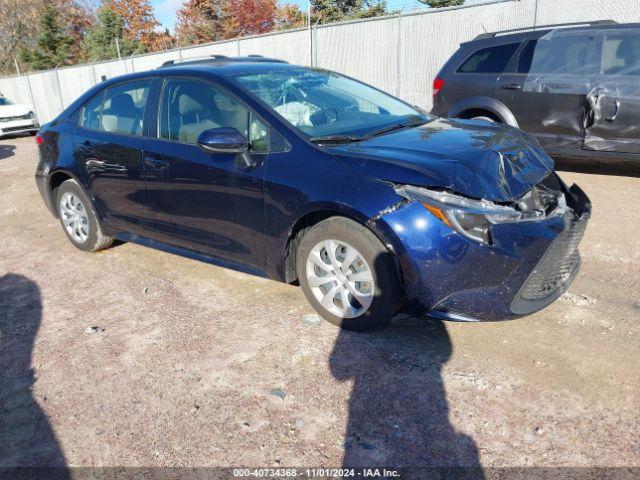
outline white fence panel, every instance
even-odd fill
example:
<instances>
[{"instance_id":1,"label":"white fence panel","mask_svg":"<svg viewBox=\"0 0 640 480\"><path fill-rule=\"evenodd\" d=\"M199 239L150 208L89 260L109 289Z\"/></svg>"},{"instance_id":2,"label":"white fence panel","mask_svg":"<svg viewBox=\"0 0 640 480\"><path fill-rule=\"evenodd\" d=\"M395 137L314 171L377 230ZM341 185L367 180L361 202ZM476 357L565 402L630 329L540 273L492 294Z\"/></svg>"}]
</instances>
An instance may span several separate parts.
<instances>
[{"instance_id":1,"label":"white fence panel","mask_svg":"<svg viewBox=\"0 0 640 480\"><path fill-rule=\"evenodd\" d=\"M94 69L96 77L97 82L101 81L103 76L108 79L131 72L130 70L124 61L114 60L116 61L97 63L89 67Z\"/></svg>"},{"instance_id":2,"label":"white fence panel","mask_svg":"<svg viewBox=\"0 0 640 480\"><path fill-rule=\"evenodd\" d=\"M179 55L182 59L201 58L213 55L236 56L238 55L238 51L237 40L231 40L229 41L186 48L179 51Z\"/></svg>"},{"instance_id":3,"label":"white fence panel","mask_svg":"<svg viewBox=\"0 0 640 480\"><path fill-rule=\"evenodd\" d=\"M346 24L317 28L315 32L314 52L315 66L337 71L364 81L374 86L392 93L396 93L399 50L399 18L395 18Z\"/></svg>"},{"instance_id":4,"label":"white fence panel","mask_svg":"<svg viewBox=\"0 0 640 480\"><path fill-rule=\"evenodd\" d=\"M0 93L14 103L33 104L28 90L27 77L25 76L20 77L16 76L0 79Z\"/></svg>"},{"instance_id":5,"label":"white fence panel","mask_svg":"<svg viewBox=\"0 0 640 480\"><path fill-rule=\"evenodd\" d=\"M295 31L284 32L243 39L239 40L239 48L238 55L244 56L251 55L261 55L267 57L277 58L294 64L310 66L310 38L308 30L297 30Z\"/></svg>"},{"instance_id":6,"label":"white fence panel","mask_svg":"<svg viewBox=\"0 0 640 480\"><path fill-rule=\"evenodd\" d=\"M150 70L158 68L164 63L171 60L177 60L179 57L177 51L170 51L166 52L163 52L133 57L131 60L133 65L132 69L136 72Z\"/></svg>"},{"instance_id":7,"label":"white fence panel","mask_svg":"<svg viewBox=\"0 0 640 480\"><path fill-rule=\"evenodd\" d=\"M565 2L557 0L538 0L537 25L544 25L582 21L606 20L610 19L622 23L633 23L640 22L640 0L574 0L569 2ZM527 0L528 3L534 4L536 0Z\"/></svg>"},{"instance_id":8,"label":"white fence panel","mask_svg":"<svg viewBox=\"0 0 640 480\"><path fill-rule=\"evenodd\" d=\"M93 70L84 66L72 67L58 70L58 78L60 85L60 91L62 96L61 103L65 108L78 98L79 94L91 88L97 82Z\"/></svg>"}]
</instances>

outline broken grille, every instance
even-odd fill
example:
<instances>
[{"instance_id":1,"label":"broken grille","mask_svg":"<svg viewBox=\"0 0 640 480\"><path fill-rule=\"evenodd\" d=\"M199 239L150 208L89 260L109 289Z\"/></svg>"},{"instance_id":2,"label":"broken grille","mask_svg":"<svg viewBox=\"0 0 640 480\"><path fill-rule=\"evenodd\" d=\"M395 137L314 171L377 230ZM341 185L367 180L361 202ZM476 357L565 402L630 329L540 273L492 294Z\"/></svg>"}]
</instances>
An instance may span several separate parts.
<instances>
[{"instance_id":1,"label":"broken grille","mask_svg":"<svg viewBox=\"0 0 640 480\"><path fill-rule=\"evenodd\" d=\"M580 256L578 250L578 246L583 236L587 222L586 215L578 221L573 224L556 238L535 268L523 286L520 293L521 298L525 300L542 300L552 295L569 281L580 264Z\"/></svg>"}]
</instances>

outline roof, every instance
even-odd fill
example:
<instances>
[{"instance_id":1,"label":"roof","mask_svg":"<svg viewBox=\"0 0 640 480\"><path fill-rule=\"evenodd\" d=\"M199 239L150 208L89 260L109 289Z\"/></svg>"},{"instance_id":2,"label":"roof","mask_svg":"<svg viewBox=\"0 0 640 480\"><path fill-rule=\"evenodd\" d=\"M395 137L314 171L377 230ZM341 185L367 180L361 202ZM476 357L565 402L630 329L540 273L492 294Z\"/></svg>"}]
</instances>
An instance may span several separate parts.
<instances>
[{"instance_id":1,"label":"roof","mask_svg":"<svg viewBox=\"0 0 640 480\"><path fill-rule=\"evenodd\" d=\"M465 43L469 43L486 40L491 40L495 39L496 41L511 40L524 37L531 38L538 38L556 30L569 31L599 30L624 29L640 29L640 23L634 23L620 24L612 20L598 20L600 21L570 23L546 25L541 25L534 27L526 27L493 32L484 33Z\"/></svg>"}]
</instances>

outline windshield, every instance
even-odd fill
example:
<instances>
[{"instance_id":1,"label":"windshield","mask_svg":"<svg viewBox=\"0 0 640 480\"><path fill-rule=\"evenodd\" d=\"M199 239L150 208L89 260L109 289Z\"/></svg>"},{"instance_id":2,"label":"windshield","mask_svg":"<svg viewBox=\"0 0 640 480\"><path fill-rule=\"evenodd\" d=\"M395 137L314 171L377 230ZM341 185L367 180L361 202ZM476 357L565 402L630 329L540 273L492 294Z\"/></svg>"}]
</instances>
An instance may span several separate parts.
<instances>
[{"instance_id":1,"label":"windshield","mask_svg":"<svg viewBox=\"0 0 640 480\"><path fill-rule=\"evenodd\" d=\"M9 100L4 97L0 97L0 106L11 105L11 102Z\"/></svg>"},{"instance_id":2,"label":"windshield","mask_svg":"<svg viewBox=\"0 0 640 480\"><path fill-rule=\"evenodd\" d=\"M308 69L291 69L265 73L240 75L235 78L241 86L259 98L288 121L292 125L311 137L318 137L338 135L359 135L404 122L417 116L428 118L423 113L393 97L364 84L331 72Z\"/></svg>"}]
</instances>

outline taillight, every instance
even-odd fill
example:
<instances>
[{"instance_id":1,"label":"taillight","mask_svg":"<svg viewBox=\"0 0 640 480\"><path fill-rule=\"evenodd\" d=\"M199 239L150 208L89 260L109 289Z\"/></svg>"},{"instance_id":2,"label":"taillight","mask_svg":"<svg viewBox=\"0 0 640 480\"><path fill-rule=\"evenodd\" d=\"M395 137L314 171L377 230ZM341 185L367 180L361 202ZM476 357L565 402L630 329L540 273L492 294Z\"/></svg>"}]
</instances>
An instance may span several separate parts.
<instances>
[{"instance_id":1,"label":"taillight","mask_svg":"<svg viewBox=\"0 0 640 480\"><path fill-rule=\"evenodd\" d=\"M39 133L35 136L35 140L38 145L42 145L44 141L44 137Z\"/></svg>"},{"instance_id":2,"label":"taillight","mask_svg":"<svg viewBox=\"0 0 640 480\"><path fill-rule=\"evenodd\" d=\"M435 97L444 86L445 81L438 77L436 77L433 82L433 96Z\"/></svg>"}]
</instances>

